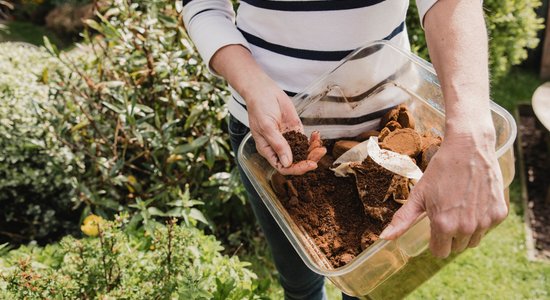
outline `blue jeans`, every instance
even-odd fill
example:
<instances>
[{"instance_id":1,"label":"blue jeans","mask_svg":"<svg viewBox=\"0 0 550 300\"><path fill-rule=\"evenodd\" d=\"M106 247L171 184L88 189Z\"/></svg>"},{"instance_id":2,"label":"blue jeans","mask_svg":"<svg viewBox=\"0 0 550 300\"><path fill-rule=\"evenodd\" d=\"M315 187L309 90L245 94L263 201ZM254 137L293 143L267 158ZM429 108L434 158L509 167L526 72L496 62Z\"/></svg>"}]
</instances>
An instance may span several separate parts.
<instances>
[{"instance_id":1,"label":"blue jeans","mask_svg":"<svg viewBox=\"0 0 550 300\"><path fill-rule=\"evenodd\" d=\"M284 290L285 299L291 300L315 300L326 299L326 295L324 285L324 277L312 271L305 265L276 222L264 204L248 179L237 161L237 164L243 184L248 194L248 199L259 224L266 238L274 260L275 265L279 273L279 281ZM235 155L245 135L249 132L249 128L232 116L230 116L229 126L230 140ZM352 297L342 294L342 299L357 299Z\"/></svg>"}]
</instances>

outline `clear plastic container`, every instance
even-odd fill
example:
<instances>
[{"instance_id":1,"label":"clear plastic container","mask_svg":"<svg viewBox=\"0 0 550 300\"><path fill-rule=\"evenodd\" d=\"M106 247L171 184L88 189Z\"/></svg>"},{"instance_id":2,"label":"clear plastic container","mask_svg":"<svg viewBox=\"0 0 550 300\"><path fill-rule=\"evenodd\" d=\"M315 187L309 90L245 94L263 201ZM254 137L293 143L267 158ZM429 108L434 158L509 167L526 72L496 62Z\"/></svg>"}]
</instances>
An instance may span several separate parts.
<instances>
[{"instance_id":1,"label":"clear plastic container","mask_svg":"<svg viewBox=\"0 0 550 300\"><path fill-rule=\"evenodd\" d=\"M388 42L381 41L369 44L354 51L335 68L293 98L308 135L313 130L319 130L323 138L338 138L355 136L362 132L377 127L379 117L389 108L405 102L415 118L417 131L424 132L429 131L443 136L444 128L444 103L439 83L432 65L412 54L397 48ZM294 222L284 208L268 183L275 170L257 152L252 138L249 134L244 140L238 152L238 158L246 174L281 228L304 262L312 271L325 276L346 294L359 297L383 299L400 298L409 293L433 275L454 257L443 260L432 257L428 248L430 236L429 219L424 216L396 241L378 240L345 266L333 268L325 256L305 231ZM514 120L510 114L495 103L491 103L492 114L497 136L496 149L504 181L504 189L508 198L507 188L515 175L513 145L517 130ZM353 125L344 133L339 126L332 125L343 121Z\"/></svg>"}]
</instances>

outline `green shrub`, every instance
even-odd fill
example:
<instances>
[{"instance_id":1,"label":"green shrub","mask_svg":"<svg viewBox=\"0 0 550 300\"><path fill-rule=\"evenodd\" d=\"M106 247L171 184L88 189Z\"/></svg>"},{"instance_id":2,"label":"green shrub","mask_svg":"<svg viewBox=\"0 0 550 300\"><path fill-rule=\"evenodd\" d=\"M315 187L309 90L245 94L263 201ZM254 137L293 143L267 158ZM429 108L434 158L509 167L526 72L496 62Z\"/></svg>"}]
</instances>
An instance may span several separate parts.
<instances>
[{"instance_id":1,"label":"green shrub","mask_svg":"<svg viewBox=\"0 0 550 300\"><path fill-rule=\"evenodd\" d=\"M257 280L256 275L246 268L248 263L242 262L236 257L221 256L220 252L223 247L211 236L207 236L195 228L175 225L173 221L166 226L157 226L150 234L125 230L123 224L127 222L126 217L117 217L115 222L98 222L98 236L81 239L66 237L59 244L47 246L43 248L25 246L0 257L0 298L5 299L254 299L263 299L269 283Z\"/></svg>"},{"instance_id":2,"label":"green shrub","mask_svg":"<svg viewBox=\"0 0 550 300\"><path fill-rule=\"evenodd\" d=\"M0 243L5 241L22 242L34 239L42 240L60 235L70 228L72 223L78 222L79 215L74 216L72 209L76 200L77 179L69 174L81 171L83 166L79 164L71 149L58 140L52 123L48 121L52 116L48 99L48 78L54 75L60 68L59 63L46 52L36 47L20 43L0 43L0 224Z\"/></svg>"},{"instance_id":3,"label":"green shrub","mask_svg":"<svg viewBox=\"0 0 550 300\"><path fill-rule=\"evenodd\" d=\"M533 49L538 45L539 41L537 37L537 32L543 28L543 19L537 17L535 9L541 5L541 0L485 0L483 2L489 37L489 56L491 73L494 78L500 78L509 71L511 66L519 64L527 58L527 49ZM412 46L413 51L417 53L424 58L428 58L428 51L422 28L418 19L417 8L412 0L407 17L407 26Z\"/></svg>"},{"instance_id":4,"label":"green shrub","mask_svg":"<svg viewBox=\"0 0 550 300\"><path fill-rule=\"evenodd\" d=\"M224 99L229 96L225 83L209 73L190 43L184 29L179 24L173 1L162 0L151 2L118 2L98 13L98 21L88 20L87 24L96 34L92 37L87 29L84 33L83 55L62 55L47 42L47 47L69 70L53 82L50 92L56 115L52 120L63 143L70 146L72 151L84 156L85 172L77 174L80 196L79 201L97 213L106 216L124 210L132 212L147 211L135 215L134 223L145 217L179 217L171 204L183 190L188 190L190 198L203 202L208 219L222 218L221 227L225 228L229 224L241 224L243 219L250 217L249 211L243 208L243 194L234 166L226 129L227 110ZM194 215L199 220L203 219L195 210Z\"/></svg>"}]
</instances>

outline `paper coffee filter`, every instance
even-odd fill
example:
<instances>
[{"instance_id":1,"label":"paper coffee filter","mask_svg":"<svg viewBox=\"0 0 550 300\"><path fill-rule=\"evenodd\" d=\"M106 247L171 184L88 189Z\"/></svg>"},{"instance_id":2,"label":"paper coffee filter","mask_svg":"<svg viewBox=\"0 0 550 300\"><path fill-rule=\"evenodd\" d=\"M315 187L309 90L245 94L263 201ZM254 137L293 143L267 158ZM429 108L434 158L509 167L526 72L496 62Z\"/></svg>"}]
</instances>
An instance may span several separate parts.
<instances>
[{"instance_id":1,"label":"paper coffee filter","mask_svg":"<svg viewBox=\"0 0 550 300\"><path fill-rule=\"evenodd\" d=\"M337 167L332 169L335 173L336 176L344 177L353 172L352 168L354 165L361 164L369 155L373 161L388 170L396 174L412 179L419 180L423 174L421 170L409 156L400 154L389 150L381 149L378 144L378 137L370 137L369 139L355 146L340 156L333 164L341 164Z\"/></svg>"}]
</instances>

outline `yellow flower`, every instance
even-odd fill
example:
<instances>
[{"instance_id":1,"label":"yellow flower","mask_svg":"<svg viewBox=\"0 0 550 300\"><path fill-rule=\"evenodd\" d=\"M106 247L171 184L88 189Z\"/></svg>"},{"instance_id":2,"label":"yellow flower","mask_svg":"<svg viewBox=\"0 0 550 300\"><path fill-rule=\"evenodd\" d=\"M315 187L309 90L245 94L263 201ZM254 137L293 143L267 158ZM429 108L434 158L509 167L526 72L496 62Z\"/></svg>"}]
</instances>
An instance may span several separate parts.
<instances>
[{"instance_id":1,"label":"yellow flower","mask_svg":"<svg viewBox=\"0 0 550 300\"><path fill-rule=\"evenodd\" d=\"M83 224L81 227L81 231L88 236L93 237L95 237L99 235L99 228L105 221L104 219L99 216L92 214L91 214L84 219Z\"/></svg>"}]
</instances>

